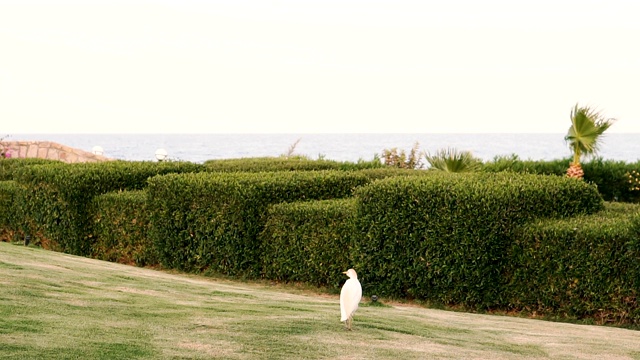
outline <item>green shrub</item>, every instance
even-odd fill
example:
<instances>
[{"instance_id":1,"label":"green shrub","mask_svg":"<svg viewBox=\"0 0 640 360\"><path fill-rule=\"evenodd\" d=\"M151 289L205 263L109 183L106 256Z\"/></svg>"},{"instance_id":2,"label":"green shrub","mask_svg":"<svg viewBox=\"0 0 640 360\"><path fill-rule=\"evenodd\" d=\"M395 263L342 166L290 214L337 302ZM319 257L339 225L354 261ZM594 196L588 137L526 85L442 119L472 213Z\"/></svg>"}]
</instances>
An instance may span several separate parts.
<instances>
[{"instance_id":1,"label":"green shrub","mask_svg":"<svg viewBox=\"0 0 640 360\"><path fill-rule=\"evenodd\" d=\"M114 192L96 196L93 203L93 215L94 242L92 246L92 257L103 260L138 266L157 265L158 263L154 245L148 235L149 220L146 205L147 199L145 190Z\"/></svg>"},{"instance_id":2,"label":"green shrub","mask_svg":"<svg viewBox=\"0 0 640 360\"><path fill-rule=\"evenodd\" d=\"M0 181L10 180L14 180L14 173L20 168L26 166L36 165L51 164L59 164L62 162L55 160L44 159L36 158L0 158Z\"/></svg>"},{"instance_id":3,"label":"green shrub","mask_svg":"<svg viewBox=\"0 0 640 360\"><path fill-rule=\"evenodd\" d=\"M6 241L21 239L28 235L32 244L43 245L48 248L46 240L42 235L40 228L34 220L31 211L28 210L33 207L29 202L35 197L20 183L16 182L12 182L23 168L48 164L65 164L59 161L54 160L35 158L0 158L0 182L6 182L0 191L4 193L4 206L11 206L7 208L3 207L4 214L0 215L0 218L4 217L6 226L2 232L1 238ZM46 242L41 243L42 239Z\"/></svg>"},{"instance_id":4,"label":"green shrub","mask_svg":"<svg viewBox=\"0 0 640 360\"><path fill-rule=\"evenodd\" d=\"M379 168L383 166L379 160L367 161L358 161L357 163L347 162L341 162L329 160L312 160L302 157L261 157L259 158L221 159L217 160L208 160L204 164L208 171L219 172L247 172L300 171L323 170L353 170L375 168Z\"/></svg>"},{"instance_id":5,"label":"green shrub","mask_svg":"<svg viewBox=\"0 0 640 360\"><path fill-rule=\"evenodd\" d=\"M577 318L593 318L600 323L625 323L640 324L640 306L638 297L640 289L640 206L632 204L608 203L605 211L594 214L559 220L542 219L529 223L518 230L509 249L511 265L507 274L510 280L507 289L511 308L549 315Z\"/></svg>"},{"instance_id":6,"label":"green shrub","mask_svg":"<svg viewBox=\"0 0 640 360\"><path fill-rule=\"evenodd\" d=\"M582 164L585 181L596 184L605 201L636 202L640 201L640 192L632 190L628 181L627 173L634 171L640 171L640 161L633 163L627 163L623 161L605 160L598 158Z\"/></svg>"},{"instance_id":7,"label":"green shrub","mask_svg":"<svg viewBox=\"0 0 640 360\"><path fill-rule=\"evenodd\" d=\"M276 204L269 208L265 226L259 241L262 245L262 275L270 280L303 282L336 290L346 278L342 273L353 266L351 260L351 249L355 232L355 216L356 208L354 199L340 199Z\"/></svg>"},{"instance_id":8,"label":"green shrub","mask_svg":"<svg viewBox=\"0 0 640 360\"><path fill-rule=\"evenodd\" d=\"M240 173L205 173L158 176L150 179L148 188L150 202L148 206L151 217L151 235L157 247L161 264L166 267L189 271L210 271L230 275L258 276L261 270L258 235L262 231L268 206L272 204L304 200L344 198L351 196L353 189L370 181L366 176L357 172L333 171L308 171L304 172Z\"/></svg>"},{"instance_id":9,"label":"green shrub","mask_svg":"<svg viewBox=\"0 0 640 360\"><path fill-rule=\"evenodd\" d=\"M17 224L19 220L19 216L16 211L15 195L18 190L18 185L13 181L0 181L0 241L13 241L14 233L20 228Z\"/></svg>"},{"instance_id":10,"label":"green shrub","mask_svg":"<svg viewBox=\"0 0 640 360\"><path fill-rule=\"evenodd\" d=\"M594 213L602 208L602 200L595 187L578 180L552 176L540 176L508 173L490 174L435 174L423 177L392 178L374 182L357 190L358 208L357 228L364 232L356 240L357 269L362 274L364 290L379 295L425 299L440 303L487 307L501 303L502 272L505 265L505 253L514 229L528 220L543 217L566 217L584 213Z\"/></svg>"},{"instance_id":11,"label":"green shrub","mask_svg":"<svg viewBox=\"0 0 640 360\"><path fill-rule=\"evenodd\" d=\"M640 161L633 163L627 163L623 161L607 160L600 158L596 158L581 164L584 172L584 181L597 185L599 191L605 201L636 202L640 201L640 192L631 190L626 174L632 171L640 171ZM510 157L497 157L492 161L488 162L483 165L483 171L488 172L495 172L508 171L533 174L565 176L571 160L569 159L546 161L520 160L515 154Z\"/></svg>"},{"instance_id":12,"label":"green shrub","mask_svg":"<svg viewBox=\"0 0 640 360\"><path fill-rule=\"evenodd\" d=\"M144 188L149 177L159 174L199 171L203 169L202 165L183 162L140 162L108 161L110 162L69 164L61 163L22 167L15 172L16 180L27 187L24 203L28 206L26 210L33 218L38 227L51 242L50 248L77 255L90 256L92 237L90 204L94 196L117 190L138 190Z\"/></svg>"},{"instance_id":13,"label":"green shrub","mask_svg":"<svg viewBox=\"0 0 640 360\"><path fill-rule=\"evenodd\" d=\"M483 164L481 159L474 157L470 151L461 151L454 148L445 148L447 149L442 149L433 154L427 153L425 155L426 159L430 166L428 169L453 173L474 172L479 171Z\"/></svg>"},{"instance_id":14,"label":"green shrub","mask_svg":"<svg viewBox=\"0 0 640 360\"><path fill-rule=\"evenodd\" d=\"M385 166L403 169L421 169L424 165L421 158L424 152L419 152L419 144L417 141L407 155L404 149L398 150L398 148L385 149L383 150L381 159Z\"/></svg>"},{"instance_id":15,"label":"green shrub","mask_svg":"<svg viewBox=\"0 0 640 360\"><path fill-rule=\"evenodd\" d=\"M49 249L46 239L39 230L29 210L30 206L28 202L30 193L23 185L15 181L0 181L0 204L2 211L0 215L0 241L10 241L21 240L28 236L30 240L30 244L38 245Z\"/></svg>"},{"instance_id":16,"label":"green shrub","mask_svg":"<svg viewBox=\"0 0 640 360\"><path fill-rule=\"evenodd\" d=\"M505 171L509 171L521 173L544 175L553 175L564 176L569 166L571 159L565 159L546 161L523 160L519 159L517 155L513 155L509 156L498 156L493 159L493 161L488 161L483 164L482 169L483 171L492 173Z\"/></svg>"},{"instance_id":17,"label":"green shrub","mask_svg":"<svg viewBox=\"0 0 640 360\"><path fill-rule=\"evenodd\" d=\"M424 176L428 176L435 173L433 171L414 169L409 169L390 167L386 167L382 168L378 168L368 169L359 170L359 172L365 175L372 180L379 180L388 178L393 177L409 177Z\"/></svg>"}]
</instances>

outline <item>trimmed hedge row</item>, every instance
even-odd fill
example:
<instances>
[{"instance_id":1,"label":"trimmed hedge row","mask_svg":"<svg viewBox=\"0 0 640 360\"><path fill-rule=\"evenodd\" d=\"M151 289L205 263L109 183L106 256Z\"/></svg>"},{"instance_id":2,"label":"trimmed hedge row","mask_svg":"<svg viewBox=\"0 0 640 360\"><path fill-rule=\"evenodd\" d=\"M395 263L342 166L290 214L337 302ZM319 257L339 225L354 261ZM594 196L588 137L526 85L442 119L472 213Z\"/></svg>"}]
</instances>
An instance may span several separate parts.
<instances>
[{"instance_id":1,"label":"trimmed hedge row","mask_svg":"<svg viewBox=\"0 0 640 360\"><path fill-rule=\"evenodd\" d=\"M28 210L30 207L27 201L27 196L28 192L24 185L12 180L7 181L0 181L0 208L2 212L0 215L0 241L14 241L24 239L27 234L30 238L30 243L36 245L49 249L48 242L43 237L41 233L32 229L36 229L35 222L33 218Z\"/></svg>"},{"instance_id":2,"label":"trimmed hedge row","mask_svg":"<svg viewBox=\"0 0 640 360\"><path fill-rule=\"evenodd\" d=\"M265 225L259 241L262 246L262 276L268 279L282 281L304 282L317 286L327 287L332 290L337 290L346 278L342 273L351 267L351 250L355 232L356 199L339 199L337 200L327 200L276 204L269 208Z\"/></svg>"},{"instance_id":3,"label":"trimmed hedge row","mask_svg":"<svg viewBox=\"0 0 640 360\"><path fill-rule=\"evenodd\" d=\"M12 241L15 233L21 229L19 225L22 219L22 214L16 209L15 200L16 194L19 190L17 183L14 181L0 181L0 241Z\"/></svg>"},{"instance_id":4,"label":"trimmed hedge row","mask_svg":"<svg viewBox=\"0 0 640 360\"><path fill-rule=\"evenodd\" d=\"M640 191L631 191L626 174L634 170L640 172L640 161L633 163L627 163L623 161L607 160L601 158L597 158L581 164L584 171L584 181L591 183L596 184L600 193L605 201L636 202L640 202ZM564 176L569 166L570 159L546 161L519 160L517 156L497 158L483 165L483 171L488 172L497 172L506 171L545 175L553 175Z\"/></svg>"},{"instance_id":5,"label":"trimmed hedge row","mask_svg":"<svg viewBox=\"0 0 640 360\"><path fill-rule=\"evenodd\" d=\"M369 178L358 172L332 171L309 171L305 172L242 173L206 173L157 176L149 180L149 208L152 224L150 233L155 242L161 264L167 267L188 271L201 271L208 270L229 275L259 276L262 267L258 234L262 231L268 206L273 204L303 200L345 198L351 196L354 189L370 182Z\"/></svg>"},{"instance_id":6,"label":"trimmed hedge row","mask_svg":"<svg viewBox=\"0 0 640 360\"><path fill-rule=\"evenodd\" d=\"M28 192L22 184L14 181L18 172L23 168L35 165L58 164L65 164L56 160L33 158L0 158L0 182L5 184L0 189L2 199L3 197L1 211L4 213L0 215L0 223L4 221L4 225L0 224L0 240L11 241L22 238L26 235L31 236L31 243L47 247L48 243L42 236L34 222L30 212L26 210L31 207L29 204Z\"/></svg>"},{"instance_id":7,"label":"trimmed hedge row","mask_svg":"<svg viewBox=\"0 0 640 360\"><path fill-rule=\"evenodd\" d=\"M31 231L42 231L51 242L51 248L73 254L86 256L90 255L92 241L90 206L94 196L117 190L136 190L144 188L149 177L160 174L201 171L202 165L183 162L139 162L109 161L111 162L69 164L61 163L20 167L15 174L16 180L27 187L24 196L23 203L28 205L27 211L39 226Z\"/></svg>"},{"instance_id":8,"label":"trimmed hedge row","mask_svg":"<svg viewBox=\"0 0 640 360\"><path fill-rule=\"evenodd\" d=\"M578 318L594 318L600 323L625 323L640 324L640 206L632 204L609 203L604 211L594 214L559 220L540 220L529 223L517 231L508 252L511 263L507 275L510 279L507 289L509 306L515 309L549 315Z\"/></svg>"},{"instance_id":9,"label":"trimmed hedge row","mask_svg":"<svg viewBox=\"0 0 640 360\"><path fill-rule=\"evenodd\" d=\"M146 191L142 190L106 193L95 197L92 205L94 237L95 241L92 245L92 257L103 260L138 266L157 265L158 261L154 245L148 236L149 221L148 216Z\"/></svg>"},{"instance_id":10,"label":"trimmed hedge row","mask_svg":"<svg viewBox=\"0 0 640 360\"><path fill-rule=\"evenodd\" d=\"M247 172L300 171L323 170L356 170L374 168L381 168L384 166L379 160L365 161L360 161L356 163L348 162L341 162L330 160L313 160L302 157L260 157L258 158L246 158L230 159L208 160L204 164L208 171L219 172Z\"/></svg>"},{"instance_id":11,"label":"trimmed hedge row","mask_svg":"<svg viewBox=\"0 0 640 360\"><path fill-rule=\"evenodd\" d=\"M582 165L585 173L584 177L585 181L596 184L600 193L606 201L634 202L635 203L640 202L640 191L632 191L626 174L634 170L640 172L640 161L633 163L626 163L622 161L596 159Z\"/></svg>"},{"instance_id":12,"label":"trimmed hedge row","mask_svg":"<svg viewBox=\"0 0 640 360\"><path fill-rule=\"evenodd\" d=\"M422 177L392 178L375 182L356 191L358 202L358 228L363 230L356 243L356 268L362 269L364 286L369 293L400 298L419 298L446 304L456 304L484 308L502 304L503 272L507 264L506 251L515 228L529 220L541 217L567 217L584 213L594 213L602 209L603 201L595 187L582 181L561 177L501 173L466 175L445 174Z\"/></svg>"},{"instance_id":13,"label":"trimmed hedge row","mask_svg":"<svg viewBox=\"0 0 640 360\"><path fill-rule=\"evenodd\" d=\"M0 181L10 180L14 180L14 174L22 167L34 165L55 164L61 164L61 162L56 160L43 159L37 158L0 158Z\"/></svg>"}]
</instances>

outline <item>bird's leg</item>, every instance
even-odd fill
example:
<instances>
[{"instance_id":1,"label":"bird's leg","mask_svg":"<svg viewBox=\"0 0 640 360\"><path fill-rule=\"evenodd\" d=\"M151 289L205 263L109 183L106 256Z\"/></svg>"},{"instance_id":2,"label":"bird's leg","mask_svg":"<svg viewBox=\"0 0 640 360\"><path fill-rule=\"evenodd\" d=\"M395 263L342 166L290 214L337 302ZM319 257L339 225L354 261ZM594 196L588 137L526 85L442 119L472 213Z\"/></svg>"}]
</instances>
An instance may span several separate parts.
<instances>
[{"instance_id":1,"label":"bird's leg","mask_svg":"<svg viewBox=\"0 0 640 360\"><path fill-rule=\"evenodd\" d=\"M353 329L351 328L352 322L352 318L353 320L352 316L349 316L349 317L346 322L347 324L347 330L351 331Z\"/></svg>"}]
</instances>

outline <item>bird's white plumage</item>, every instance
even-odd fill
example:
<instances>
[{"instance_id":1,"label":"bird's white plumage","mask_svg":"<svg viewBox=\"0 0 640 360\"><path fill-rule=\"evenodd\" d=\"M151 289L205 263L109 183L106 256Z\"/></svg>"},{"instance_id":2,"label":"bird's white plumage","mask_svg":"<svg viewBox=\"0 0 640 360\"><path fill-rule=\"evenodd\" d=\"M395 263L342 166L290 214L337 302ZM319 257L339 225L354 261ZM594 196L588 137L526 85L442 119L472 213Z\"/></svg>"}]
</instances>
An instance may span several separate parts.
<instances>
[{"instance_id":1,"label":"bird's white plumage","mask_svg":"<svg viewBox=\"0 0 640 360\"><path fill-rule=\"evenodd\" d=\"M353 315L357 309L362 296L362 290L361 285L357 277L357 273L354 269L350 269L346 272L344 272L349 278L344 284L341 290L340 297L341 321L346 321L347 328L350 329Z\"/></svg>"}]
</instances>

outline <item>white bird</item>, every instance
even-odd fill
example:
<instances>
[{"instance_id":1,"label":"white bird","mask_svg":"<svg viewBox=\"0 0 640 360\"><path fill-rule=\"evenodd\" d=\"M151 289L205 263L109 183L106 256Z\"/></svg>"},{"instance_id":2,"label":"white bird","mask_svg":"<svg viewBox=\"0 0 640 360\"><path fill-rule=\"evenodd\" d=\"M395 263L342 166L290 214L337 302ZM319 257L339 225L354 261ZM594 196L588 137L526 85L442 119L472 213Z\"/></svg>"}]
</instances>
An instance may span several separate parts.
<instances>
[{"instance_id":1,"label":"white bird","mask_svg":"<svg viewBox=\"0 0 640 360\"><path fill-rule=\"evenodd\" d=\"M341 322L346 322L346 328L350 331L353 318L353 315L357 309L362 296L362 290L360 282L358 280L356 271L353 269L349 269L348 271L344 272L349 278L344 284L341 290L340 296Z\"/></svg>"}]
</instances>

